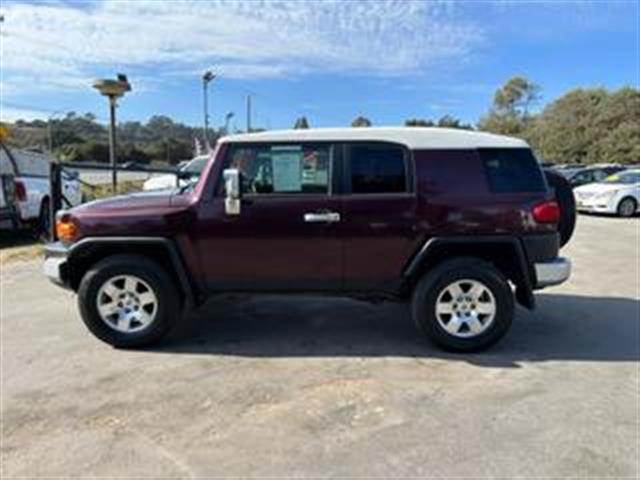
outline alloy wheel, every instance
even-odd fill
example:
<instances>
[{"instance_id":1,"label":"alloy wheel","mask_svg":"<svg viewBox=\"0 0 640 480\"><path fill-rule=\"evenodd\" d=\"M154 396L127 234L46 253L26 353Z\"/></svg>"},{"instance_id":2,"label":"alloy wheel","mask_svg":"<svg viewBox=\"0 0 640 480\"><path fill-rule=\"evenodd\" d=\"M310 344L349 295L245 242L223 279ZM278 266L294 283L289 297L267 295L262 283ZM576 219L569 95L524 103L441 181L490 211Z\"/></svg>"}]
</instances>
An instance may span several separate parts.
<instances>
[{"instance_id":1,"label":"alloy wheel","mask_svg":"<svg viewBox=\"0 0 640 480\"><path fill-rule=\"evenodd\" d=\"M449 334L460 338L469 338L477 336L486 331L493 322L496 314L497 306L494 295L486 285L476 279L464 279L455 281L444 288L438 296L435 307L437 320L440 326Z\"/></svg>"},{"instance_id":2,"label":"alloy wheel","mask_svg":"<svg viewBox=\"0 0 640 480\"><path fill-rule=\"evenodd\" d=\"M118 275L107 280L98 291L96 302L99 315L103 322L113 329L123 333L134 333L146 329L155 319L158 308L158 300L156 294L147 282L134 275Z\"/></svg>"}]
</instances>

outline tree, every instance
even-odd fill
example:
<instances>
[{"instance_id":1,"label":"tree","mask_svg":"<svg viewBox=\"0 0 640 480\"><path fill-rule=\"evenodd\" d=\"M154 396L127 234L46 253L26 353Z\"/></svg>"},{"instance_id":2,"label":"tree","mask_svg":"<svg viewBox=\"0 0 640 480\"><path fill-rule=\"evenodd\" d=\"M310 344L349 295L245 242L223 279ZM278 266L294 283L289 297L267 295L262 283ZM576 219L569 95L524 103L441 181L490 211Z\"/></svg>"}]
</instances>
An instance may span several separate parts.
<instances>
[{"instance_id":1,"label":"tree","mask_svg":"<svg viewBox=\"0 0 640 480\"><path fill-rule=\"evenodd\" d=\"M444 115L438 120L437 125L438 127L449 128L465 129L469 130L473 129L472 125L462 123L461 120L450 115Z\"/></svg>"},{"instance_id":2,"label":"tree","mask_svg":"<svg viewBox=\"0 0 640 480\"><path fill-rule=\"evenodd\" d=\"M496 91L494 97L494 108L499 113L515 113L525 117L528 115L529 107L540 99L540 86L531 82L525 78L520 76L515 76L508 80L505 85Z\"/></svg>"},{"instance_id":3,"label":"tree","mask_svg":"<svg viewBox=\"0 0 640 480\"><path fill-rule=\"evenodd\" d=\"M478 124L479 129L495 133L511 135L521 135L530 125L529 111L531 106L540 99L540 87L536 84L523 77L515 76L510 79L500 88L495 92L492 106L488 114L481 118Z\"/></svg>"},{"instance_id":4,"label":"tree","mask_svg":"<svg viewBox=\"0 0 640 480\"><path fill-rule=\"evenodd\" d=\"M306 117L304 116L297 119L294 126L294 129L309 129L310 127Z\"/></svg>"},{"instance_id":5,"label":"tree","mask_svg":"<svg viewBox=\"0 0 640 480\"><path fill-rule=\"evenodd\" d=\"M353 127L368 127L372 126L372 122L368 119L367 118L362 116L359 116L355 119L354 119L351 125Z\"/></svg>"},{"instance_id":6,"label":"tree","mask_svg":"<svg viewBox=\"0 0 640 480\"><path fill-rule=\"evenodd\" d=\"M432 127L435 125L433 121L424 119L412 118L413 119L409 119L405 120L405 126L412 127Z\"/></svg>"},{"instance_id":7,"label":"tree","mask_svg":"<svg viewBox=\"0 0 640 480\"><path fill-rule=\"evenodd\" d=\"M539 155L546 161L591 163L602 162L637 163L640 155L640 90L626 87L612 93L602 88L580 89L572 90L545 107L543 111L536 119L527 136Z\"/></svg>"}]
</instances>

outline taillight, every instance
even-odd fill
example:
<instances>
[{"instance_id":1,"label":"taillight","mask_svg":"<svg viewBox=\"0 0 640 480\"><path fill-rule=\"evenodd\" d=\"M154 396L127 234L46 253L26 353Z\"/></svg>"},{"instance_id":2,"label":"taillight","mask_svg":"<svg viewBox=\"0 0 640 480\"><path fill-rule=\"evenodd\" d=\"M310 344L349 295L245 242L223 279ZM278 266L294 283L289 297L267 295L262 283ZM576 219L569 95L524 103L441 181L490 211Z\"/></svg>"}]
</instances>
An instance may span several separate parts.
<instances>
[{"instance_id":1,"label":"taillight","mask_svg":"<svg viewBox=\"0 0 640 480\"><path fill-rule=\"evenodd\" d=\"M15 179L14 184L14 191L15 197L17 201L23 202L27 200L27 193L26 188L23 182Z\"/></svg>"},{"instance_id":2,"label":"taillight","mask_svg":"<svg viewBox=\"0 0 640 480\"><path fill-rule=\"evenodd\" d=\"M56 220L56 235L59 240L63 242L72 242L77 237L78 231L77 226L73 222L68 214L64 214L59 216Z\"/></svg>"},{"instance_id":3,"label":"taillight","mask_svg":"<svg viewBox=\"0 0 640 480\"><path fill-rule=\"evenodd\" d=\"M558 223L560 219L560 208L557 202L553 201L549 201L536 205L533 209L532 214L536 222L541 223Z\"/></svg>"}]
</instances>

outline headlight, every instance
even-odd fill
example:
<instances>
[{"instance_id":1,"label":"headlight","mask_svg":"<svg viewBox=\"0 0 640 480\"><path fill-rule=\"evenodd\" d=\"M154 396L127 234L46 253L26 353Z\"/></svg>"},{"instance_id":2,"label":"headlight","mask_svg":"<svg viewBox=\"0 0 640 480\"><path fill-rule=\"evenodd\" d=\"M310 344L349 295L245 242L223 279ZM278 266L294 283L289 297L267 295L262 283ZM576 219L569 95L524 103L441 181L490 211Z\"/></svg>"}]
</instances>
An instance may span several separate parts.
<instances>
[{"instance_id":1,"label":"headlight","mask_svg":"<svg viewBox=\"0 0 640 480\"><path fill-rule=\"evenodd\" d=\"M606 192L600 194L595 197L595 200L604 202L608 202L612 199L617 195L619 191L618 190L615 190Z\"/></svg>"}]
</instances>

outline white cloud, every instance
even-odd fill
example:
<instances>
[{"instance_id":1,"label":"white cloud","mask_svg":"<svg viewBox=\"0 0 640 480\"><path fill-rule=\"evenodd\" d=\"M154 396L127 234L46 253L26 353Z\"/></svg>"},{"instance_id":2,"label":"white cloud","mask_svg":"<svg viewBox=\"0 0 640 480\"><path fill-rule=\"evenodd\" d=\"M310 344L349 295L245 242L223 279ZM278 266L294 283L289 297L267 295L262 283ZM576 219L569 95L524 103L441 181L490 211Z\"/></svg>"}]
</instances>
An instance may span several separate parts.
<instances>
[{"instance_id":1,"label":"white cloud","mask_svg":"<svg viewBox=\"0 0 640 480\"><path fill-rule=\"evenodd\" d=\"M52 113L44 110L40 110L23 108L16 108L5 106L0 103L0 121L10 123L20 119L27 121L31 121L37 119L46 119Z\"/></svg>"},{"instance_id":2,"label":"white cloud","mask_svg":"<svg viewBox=\"0 0 640 480\"><path fill-rule=\"evenodd\" d=\"M35 88L74 89L101 73L122 69L130 72L143 69L192 71L214 66L225 76L239 78L274 77L312 72L350 72L389 76L420 71L436 61L447 60L460 62L481 39L481 30L459 18L453 6L448 2L370 1L322 2L294 1L205 2L201 1L136 1L90 3L82 6L59 3L32 4L10 3L3 8L2 65L5 94Z\"/></svg>"}]
</instances>

